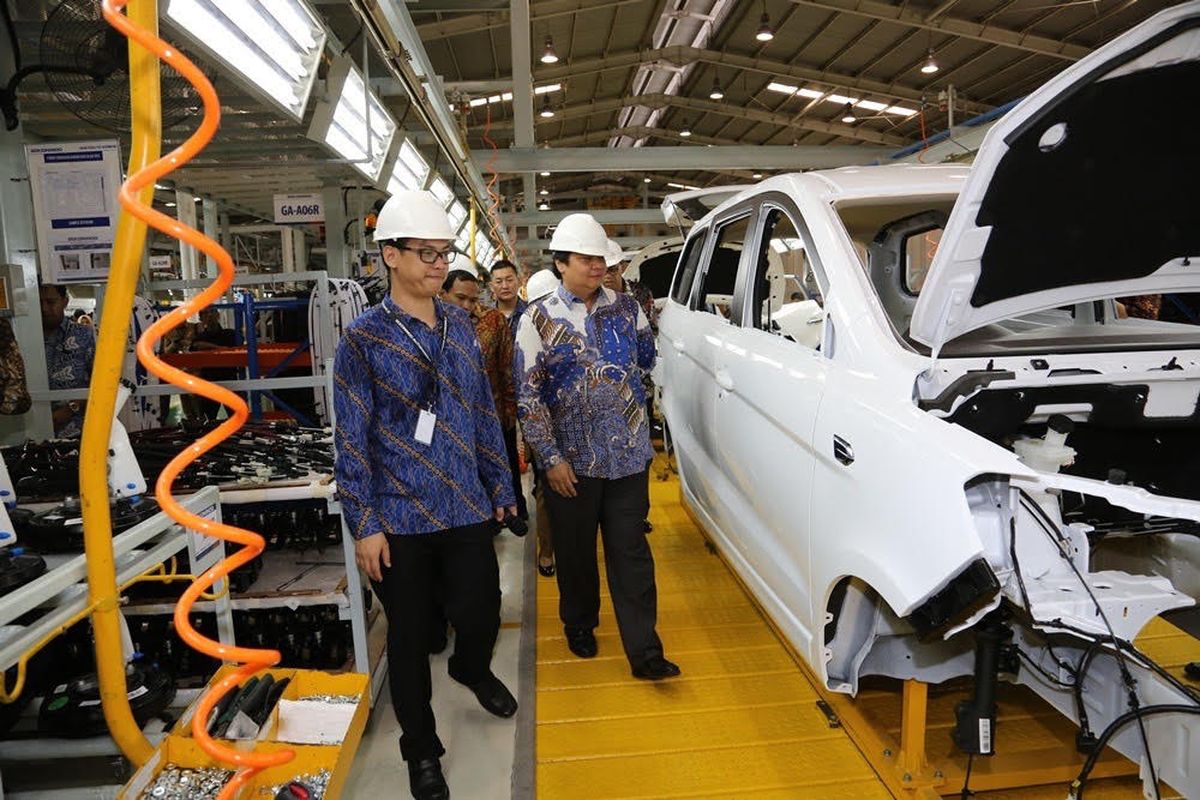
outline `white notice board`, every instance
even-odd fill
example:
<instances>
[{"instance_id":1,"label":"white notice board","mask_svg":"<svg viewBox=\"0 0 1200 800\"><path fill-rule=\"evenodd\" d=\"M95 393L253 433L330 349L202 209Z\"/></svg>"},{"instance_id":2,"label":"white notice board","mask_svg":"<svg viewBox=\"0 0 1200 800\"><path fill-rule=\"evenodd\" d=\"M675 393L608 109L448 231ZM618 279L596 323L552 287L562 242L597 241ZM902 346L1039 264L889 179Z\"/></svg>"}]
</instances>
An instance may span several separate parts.
<instances>
[{"instance_id":1,"label":"white notice board","mask_svg":"<svg viewBox=\"0 0 1200 800\"><path fill-rule=\"evenodd\" d=\"M101 282L107 279L119 210L118 193L123 178L118 140L25 145L37 231L40 271L45 282L56 283Z\"/></svg>"}]
</instances>

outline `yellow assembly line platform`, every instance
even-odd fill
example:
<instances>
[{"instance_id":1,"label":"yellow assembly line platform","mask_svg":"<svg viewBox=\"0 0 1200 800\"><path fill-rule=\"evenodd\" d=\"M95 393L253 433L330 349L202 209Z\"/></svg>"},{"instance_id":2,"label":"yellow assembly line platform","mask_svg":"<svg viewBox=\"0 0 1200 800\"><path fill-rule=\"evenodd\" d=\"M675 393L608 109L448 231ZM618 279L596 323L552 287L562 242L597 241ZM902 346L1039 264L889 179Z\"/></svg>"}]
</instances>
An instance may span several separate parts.
<instances>
[{"instance_id":1,"label":"yellow assembly line platform","mask_svg":"<svg viewBox=\"0 0 1200 800\"><path fill-rule=\"evenodd\" d=\"M966 694L966 684L934 687L883 679L866 680L858 698L818 691L802 663L794 657L681 504L678 479L660 480L658 468L651 476L651 541L657 568L660 634L668 656L684 670L680 678L654 684L633 679L622 651L604 580L598 657L582 661L568 652L557 615L558 592L554 580L537 579L536 789L539 800L578 798L754 798L758 800L959 796L967 760L950 743L954 704ZM1024 688L1002 684L997 730L1001 753L974 761L970 786L979 798L1062 799L1082 762L1074 748L1074 726ZM1200 659L1200 641L1159 619L1138 642L1147 653L1178 675L1187 661ZM1142 797L1134 763L1110 751L1097 767L1087 795L1092 800ZM1178 797L1167 789L1162 798Z\"/></svg>"}]
</instances>

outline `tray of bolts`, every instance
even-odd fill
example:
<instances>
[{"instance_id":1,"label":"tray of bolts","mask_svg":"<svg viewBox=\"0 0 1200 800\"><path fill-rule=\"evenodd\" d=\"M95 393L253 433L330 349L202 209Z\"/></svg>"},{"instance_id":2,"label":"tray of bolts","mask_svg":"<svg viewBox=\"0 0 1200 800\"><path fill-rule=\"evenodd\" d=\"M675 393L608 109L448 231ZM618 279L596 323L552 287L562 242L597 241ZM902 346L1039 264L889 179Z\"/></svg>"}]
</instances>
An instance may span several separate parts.
<instances>
[{"instance_id":1,"label":"tray of bolts","mask_svg":"<svg viewBox=\"0 0 1200 800\"><path fill-rule=\"evenodd\" d=\"M291 749L296 755L290 763L256 774L239 796L245 800L280 798L314 800L336 800L341 794L369 714L368 677L357 673L334 675L314 670L270 669L246 681L241 688L230 692L206 722L211 735L235 749L267 753ZM125 800L172 798L195 800L214 799L234 773L208 756L192 737L191 725L196 703L192 704L149 761L136 772L119 796ZM233 669L224 666L213 678L210 686Z\"/></svg>"}]
</instances>

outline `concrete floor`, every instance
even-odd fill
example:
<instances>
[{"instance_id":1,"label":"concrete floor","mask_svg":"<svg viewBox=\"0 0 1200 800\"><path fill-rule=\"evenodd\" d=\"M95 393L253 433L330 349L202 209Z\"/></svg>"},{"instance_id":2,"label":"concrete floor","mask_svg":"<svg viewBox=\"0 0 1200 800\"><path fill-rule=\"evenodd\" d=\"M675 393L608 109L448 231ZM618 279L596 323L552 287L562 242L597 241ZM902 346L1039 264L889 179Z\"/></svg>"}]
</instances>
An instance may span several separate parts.
<instances>
[{"instance_id":1,"label":"concrete floor","mask_svg":"<svg viewBox=\"0 0 1200 800\"><path fill-rule=\"evenodd\" d=\"M520 784L523 772L532 775L532 757L528 752L516 763L518 732L525 725L532 733L534 704L523 705L514 719L501 720L484 711L469 691L449 678L446 665L453 648L453 637L445 653L432 657L433 703L439 735L447 751L441 762L454 800L505 800L513 796L514 772ZM506 532L496 538L502 596L501 629L491 668L521 702L532 693L532 658L523 673L520 659L526 575L531 569L533 531L526 539L519 539ZM373 710L343 796L349 800L409 797L407 770L400 757L398 742L400 733L385 680L383 691Z\"/></svg>"}]
</instances>

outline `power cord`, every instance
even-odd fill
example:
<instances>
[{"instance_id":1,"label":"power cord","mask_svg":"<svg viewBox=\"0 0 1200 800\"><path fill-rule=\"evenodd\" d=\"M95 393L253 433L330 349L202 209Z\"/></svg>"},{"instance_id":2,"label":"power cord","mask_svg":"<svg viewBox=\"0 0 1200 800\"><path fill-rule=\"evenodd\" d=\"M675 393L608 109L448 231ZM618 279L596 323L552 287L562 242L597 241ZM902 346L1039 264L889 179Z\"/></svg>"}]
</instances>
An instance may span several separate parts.
<instances>
[{"instance_id":1,"label":"power cord","mask_svg":"<svg viewBox=\"0 0 1200 800\"><path fill-rule=\"evenodd\" d=\"M1064 547L1061 535L1055 533L1056 523L1021 489L1021 505L1032 514L1077 578L1087 593L1113 642L1117 641L1115 630L1089 584ZM1143 715L1136 689L1136 684L1129 670L1124 651L1118 646L1116 651L1118 666L1128 694L1128 705L1138 724L1139 731L1156 800L1161 800L1158 782L1158 774L1154 764ZM1104 745L1099 744L1089 758L1094 761L1093 757ZM1113 723L1104 731L1111 738ZM1081 682L1076 678L1077 690L1082 693ZM1083 786L1081 782L1078 796L1082 796Z\"/></svg>"},{"instance_id":2,"label":"power cord","mask_svg":"<svg viewBox=\"0 0 1200 800\"><path fill-rule=\"evenodd\" d=\"M960 794L960 800L968 800L976 794L968 788L971 776L973 763L974 753L969 753L967 763L964 781Z\"/></svg>"}]
</instances>

